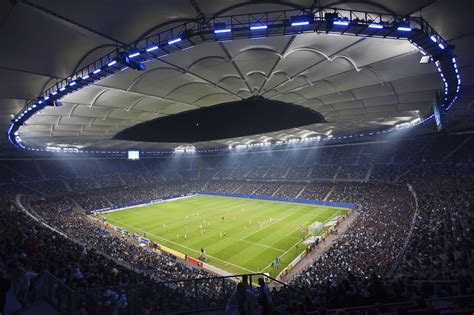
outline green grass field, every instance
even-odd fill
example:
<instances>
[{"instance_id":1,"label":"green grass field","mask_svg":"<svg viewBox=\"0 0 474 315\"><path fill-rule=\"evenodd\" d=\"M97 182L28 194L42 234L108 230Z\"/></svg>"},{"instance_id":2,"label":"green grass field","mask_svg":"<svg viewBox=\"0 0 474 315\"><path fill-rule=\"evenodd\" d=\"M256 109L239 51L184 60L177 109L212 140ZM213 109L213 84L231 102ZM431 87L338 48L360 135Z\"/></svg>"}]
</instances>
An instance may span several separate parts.
<instances>
[{"instance_id":1,"label":"green grass field","mask_svg":"<svg viewBox=\"0 0 474 315\"><path fill-rule=\"evenodd\" d=\"M132 233L143 235L159 244L166 246L195 258L199 256L200 249L204 248L209 264L231 273L245 273L268 272L274 277L307 247L302 243L302 239L308 232L303 228L316 221L325 222L337 215L345 214L348 209L340 208L284 202L203 195L196 195L191 197L152 205L131 208L102 215L113 225L121 227ZM282 262L278 271L271 267L271 262L278 256Z\"/></svg>"}]
</instances>

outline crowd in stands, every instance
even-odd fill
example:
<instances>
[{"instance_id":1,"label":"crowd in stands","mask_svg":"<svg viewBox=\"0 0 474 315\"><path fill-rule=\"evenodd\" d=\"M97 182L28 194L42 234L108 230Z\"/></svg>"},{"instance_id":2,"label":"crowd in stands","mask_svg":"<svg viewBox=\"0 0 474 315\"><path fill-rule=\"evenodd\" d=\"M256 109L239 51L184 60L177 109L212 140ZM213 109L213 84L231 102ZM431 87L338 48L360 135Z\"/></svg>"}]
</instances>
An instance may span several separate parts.
<instances>
[{"instance_id":1,"label":"crowd in stands","mask_svg":"<svg viewBox=\"0 0 474 315\"><path fill-rule=\"evenodd\" d=\"M0 240L0 268L11 281L17 299L24 305L28 303L30 286L44 269L74 290L100 288L93 296L82 296L78 305L87 313L93 314L99 305L111 313L134 303L144 314L156 311L172 296L178 302L173 307L195 307L189 296L191 282L182 282L171 288L166 287L166 297L157 285L131 286L136 284L162 280L184 280L211 276L208 272L191 267L166 254L160 254L138 245L132 236L119 235L79 212L144 201L158 197L202 191L335 201L355 203L359 207L353 223L337 240L304 270L291 280L289 288L271 292L275 309L285 313L301 314L313 311L370 304L380 312L387 311L386 303L409 301L394 311L419 309L430 311L436 307L430 299L436 297L474 294L474 240L473 225L474 179L472 163L472 139L457 137L452 141L444 141L446 147L439 147L429 142L414 139L409 145L419 145L415 151L412 147L389 148L385 155L379 153L375 145L354 146L344 149L334 148L322 149L317 154L307 150L300 155L294 151L278 153L278 159L272 158L276 166L264 162L268 156L239 157L233 162L216 158L211 159L220 169L210 169L208 163L200 162L198 170L177 171L175 163L165 159L134 161L132 166L121 160L61 161L60 166L54 164L54 160L35 161L36 167L28 166L38 178L30 180L11 169L23 162L11 162L1 168L8 170L6 184L1 185ZM221 305L222 297L217 292L229 283L211 279L199 282L201 295L199 303L209 306ZM29 196L22 199L31 213L69 237L50 230L28 216L18 208L15 199L18 193ZM456 304L452 308L473 308L472 304ZM433 285L433 280L445 280L445 285ZM362 182L371 167L369 183ZM88 177L74 176L83 170ZM416 199L408 187L407 182L413 187ZM316 178L336 180L311 181ZM294 176L296 181L284 181Z\"/></svg>"},{"instance_id":2,"label":"crowd in stands","mask_svg":"<svg viewBox=\"0 0 474 315\"><path fill-rule=\"evenodd\" d=\"M411 172L416 176L413 180L413 185L417 194L421 209L416 219L413 236L397 272L403 274L412 274L421 279L444 279L449 280L454 279L459 281L465 286L474 283L473 267L474 263L474 198L473 194L474 188L474 175L471 169L461 167L454 169L445 169L433 167L416 167Z\"/></svg>"},{"instance_id":3,"label":"crowd in stands","mask_svg":"<svg viewBox=\"0 0 474 315\"><path fill-rule=\"evenodd\" d=\"M65 200L57 200L51 203L37 202L31 205L34 214L39 214L41 219L65 234L59 234L50 230L28 216L10 201L4 200L1 205L3 210L0 214L0 232L2 236L0 243L0 271L10 279L15 298L23 307L28 305L34 283L41 282L40 276L42 271L46 270L56 276L58 281L73 290L98 289L81 296L74 306L84 310L86 314L95 314L99 308L106 314L112 314L116 311L126 308L133 298L135 311L139 313L158 309L164 305L163 298L172 299L166 301L168 308L179 310L185 306L194 306L195 300L183 298L189 284L183 280L201 278L212 276L204 270L195 268L178 262L176 258L163 252L159 254L130 241L132 237L120 236L106 229L104 225L71 211L56 211L68 205ZM199 292L199 304L210 306L216 305L222 298L218 293L223 284L222 280L211 279L192 284L192 289L196 285ZM167 296L163 297L163 288L153 285L154 281L172 281L182 279L167 289ZM231 289L231 283L225 282L229 293ZM145 288L135 284L150 284ZM160 298L162 303L156 303Z\"/></svg>"},{"instance_id":4,"label":"crowd in stands","mask_svg":"<svg viewBox=\"0 0 474 315\"><path fill-rule=\"evenodd\" d=\"M332 280L343 278L349 269L357 279L366 279L373 274L381 276L387 273L400 254L410 228L415 209L414 200L406 187L389 187L384 184L355 184L336 185L335 189L331 196L331 199L350 201L361 205L358 216L349 231L339 237L336 242L324 253L305 271L293 281L294 286L314 287ZM384 198L376 198L383 194Z\"/></svg>"}]
</instances>

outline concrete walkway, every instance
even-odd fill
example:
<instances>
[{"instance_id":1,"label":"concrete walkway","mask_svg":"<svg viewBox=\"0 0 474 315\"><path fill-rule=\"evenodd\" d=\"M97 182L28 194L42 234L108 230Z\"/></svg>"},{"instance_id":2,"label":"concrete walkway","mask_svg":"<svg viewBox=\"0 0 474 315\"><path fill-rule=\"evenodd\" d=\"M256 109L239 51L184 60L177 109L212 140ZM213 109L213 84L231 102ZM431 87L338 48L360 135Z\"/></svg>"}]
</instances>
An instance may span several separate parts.
<instances>
[{"instance_id":1,"label":"concrete walkway","mask_svg":"<svg viewBox=\"0 0 474 315\"><path fill-rule=\"evenodd\" d=\"M306 256L284 276L281 281L285 283L288 283L296 277L300 273L308 267L319 255L323 253L331 247L335 242L339 236L344 234L357 217L360 214L356 211L352 211L351 214L346 217L345 220L340 223L337 228L339 234L330 234L325 240L325 242L322 242Z\"/></svg>"}]
</instances>

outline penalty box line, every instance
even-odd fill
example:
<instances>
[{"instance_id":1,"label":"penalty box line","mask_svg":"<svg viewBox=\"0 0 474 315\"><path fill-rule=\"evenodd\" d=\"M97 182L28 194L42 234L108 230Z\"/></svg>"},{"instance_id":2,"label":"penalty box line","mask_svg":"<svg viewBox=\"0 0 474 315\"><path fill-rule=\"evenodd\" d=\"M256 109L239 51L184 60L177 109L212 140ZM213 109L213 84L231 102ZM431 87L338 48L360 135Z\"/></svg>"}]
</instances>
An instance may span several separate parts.
<instances>
[{"instance_id":1,"label":"penalty box line","mask_svg":"<svg viewBox=\"0 0 474 315\"><path fill-rule=\"evenodd\" d=\"M301 243L303 242L298 241L300 242L297 242L286 251L279 257L281 257L285 256L290 250ZM330 221L330 219L331 219L340 213L340 210L338 210L335 214L327 219L324 223L326 223ZM263 272L268 269L271 265L271 263L267 265L262 271ZM329 210L331 209L326 209L325 212ZM292 233L297 230L297 229L292 232Z\"/></svg>"},{"instance_id":2,"label":"penalty box line","mask_svg":"<svg viewBox=\"0 0 474 315\"><path fill-rule=\"evenodd\" d=\"M207 207L206 209L193 212L192 217L194 218L189 218L189 220L196 220L196 218L200 218L195 222L189 222L189 224L195 224L193 223L199 224L200 220L203 218L207 220L211 218L218 217L222 216L223 215L218 213L214 214L211 213L213 213L219 209L220 205L216 204L218 205L213 205L211 208ZM158 230L165 229L171 227L178 226L182 224L182 222L174 222L176 223L171 223L165 227L159 227L151 230L151 232L160 231ZM239 204L226 209L236 209L242 206L242 204ZM194 214L196 213L199 212L199 216L195 216Z\"/></svg>"},{"instance_id":3,"label":"penalty box line","mask_svg":"<svg viewBox=\"0 0 474 315\"><path fill-rule=\"evenodd\" d=\"M285 251L282 249L277 248L270 246L262 244L249 241L248 241L244 239L240 239L240 241L246 242L251 244L264 247L275 250L283 252Z\"/></svg>"},{"instance_id":4,"label":"penalty box line","mask_svg":"<svg viewBox=\"0 0 474 315\"><path fill-rule=\"evenodd\" d=\"M125 224L115 220L109 219L107 220L109 220L117 223L122 225L130 227L142 232L146 233L173 244L189 250L199 254L199 251L193 249L186 246L167 239L143 230L128 224ZM233 266L251 273L258 273L254 271L253 271L226 261L210 255L207 255L207 256L219 261Z\"/></svg>"}]
</instances>

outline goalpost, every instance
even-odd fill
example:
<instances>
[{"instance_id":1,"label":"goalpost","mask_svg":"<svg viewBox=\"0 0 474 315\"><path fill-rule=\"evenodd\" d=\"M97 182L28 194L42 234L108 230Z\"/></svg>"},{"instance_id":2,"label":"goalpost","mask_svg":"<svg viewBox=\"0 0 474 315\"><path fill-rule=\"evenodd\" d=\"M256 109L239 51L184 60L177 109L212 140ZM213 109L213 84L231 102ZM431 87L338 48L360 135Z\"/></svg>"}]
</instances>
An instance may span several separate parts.
<instances>
[{"instance_id":1,"label":"goalpost","mask_svg":"<svg viewBox=\"0 0 474 315\"><path fill-rule=\"evenodd\" d=\"M316 221L314 222L308 226L308 234L313 235L318 235L321 231L323 227L323 223Z\"/></svg>"}]
</instances>

